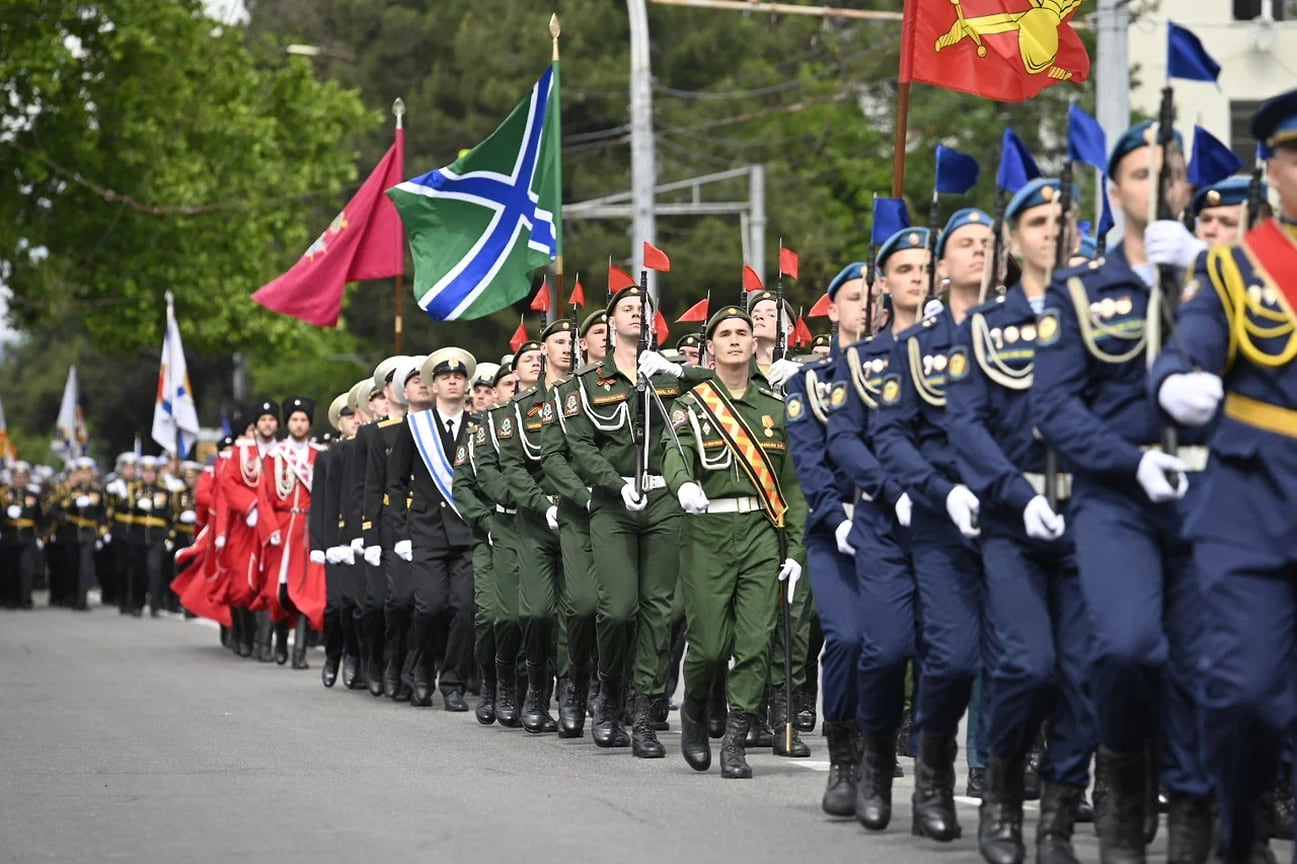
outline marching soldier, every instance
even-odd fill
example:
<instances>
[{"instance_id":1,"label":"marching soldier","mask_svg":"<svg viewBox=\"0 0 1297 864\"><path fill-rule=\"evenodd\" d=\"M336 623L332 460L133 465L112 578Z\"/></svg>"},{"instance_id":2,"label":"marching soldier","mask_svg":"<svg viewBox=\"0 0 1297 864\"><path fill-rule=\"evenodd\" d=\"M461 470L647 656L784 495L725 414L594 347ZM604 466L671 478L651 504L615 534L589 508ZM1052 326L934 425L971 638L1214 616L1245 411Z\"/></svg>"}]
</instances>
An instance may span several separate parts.
<instances>
[{"instance_id":1,"label":"marching soldier","mask_svg":"<svg viewBox=\"0 0 1297 864\"><path fill-rule=\"evenodd\" d=\"M178 554L194 544L197 530L196 489L199 480L203 475L204 467L201 463L185 460L181 465L181 474L182 486L173 496L173 512L174 518L172 529L173 553ZM178 606L178 597L172 587L169 591L169 596L175 598ZM192 617L194 613L185 610L186 617Z\"/></svg>"},{"instance_id":2,"label":"marching soldier","mask_svg":"<svg viewBox=\"0 0 1297 864\"><path fill-rule=\"evenodd\" d=\"M687 333L679 338L675 344L675 349L684 357L685 365L692 366L698 365L699 361L700 347L701 341L699 337L696 333Z\"/></svg>"},{"instance_id":3,"label":"marching soldier","mask_svg":"<svg viewBox=\"0 0 1297 864\"><path fill-rule=\"evenodd\" d=\"M119 454L116 460L116 476L111 478L105 486L109 524L109 532L104 539L107 550L108 574L102 585L101 600L106 605L120 605L120 596L126 585L128 562L127 538L130 532L129 509L126 505L129 485L135 481L138 468L138 458L133 452L128 451ZM113 539L119 540L115 545Z\"/></svg>"},{"instance_id":4,"label":"marching soldier","mask_svg":"<svg viewBox=\"0 0 1297 864\"><path fill-rule=\"evenodd\" d=\"M670 411L670 434L663 436L663 468L669 488L686 514L682 527L680 573L684 583L688 646L684 674L691 712L682 712L682 751L687 764L702 772L710 766L710 744L705 727L694 722L714 680L732 660L727 687L729 714L720 753L723 778L751 778L744 743L762 694L780 591L790 603L806 557L802 541L807 509L788 453L783 400L751 379L751 366L756 344L751 317L732 305L717 312L707 324L705 349L715 364L715 378L694 386Z\"/></svg>"},{"instance_id":5,"label":"marching soldier","mask_svg":"<svg viewBox=\"0 0 1297 864\"><path fill-rule=\"evenodd\" d=\"M79 457L70 463L66 482L56 491L55 516L56 534L54 538L60 552L51 573L51 605L67 606L75 611L88 611L87 594L94 581L94 552L106 530L106 513L103 491L93 481L94 461L88 457Z\"/></svg>"},{"instance_id":6,"label":"marching soldier","mask_svg":"<svg viewBox=\"0 0 1297 864\"><path fill-rule=\"evenodd\" d=\"M1200 257L1185 292L1175 336L1153 370L1148 388L1168 416L1187 427L1201 427L1220 416L1210 433L1212 460L1201 482L1211 486L1183 525L1194 544L1194 558L1204 581L1205 608L1200 715L1204 727L1205 763L1214 789L1222 829L1213 860L1225 863L1273 860L1258 820L1258 802L1274 785L1277 768L1297 713L1291 669L1297 651L1294 647L1292 587L1297 567L1290 515L1297 497L1297 354L1297 279L1293 279L1297 225L1297 89L1265 101L1250 122L1252 135L1273 150L1266 164L1270 182L1279 194L1280 216L1260 222L1232 246L1216 246Z\"/></svg>"},{"instance_id":7,"label":"marching soldier","mask_svg":"<svg viewBox=\"0 0 1297 864\"><path fill-rule=\"evenodd\" d=\"M261 514L258 505L264 456L274 444L279 422L279 405L272 400L264 399L259 402L245 428L235 427L239 436L232 446L229 458L218 461L216 480L222 507L217 519L218 566L224 571L223 581L226 591L224 603L231 608L233 631L232 647L239 656L249 658L256 652L259 662L271 661L269 612L259 615L252 608L260 593L261 579L261 551L271 532L269 514Z\"/></svg>"},{"instance_id":8,"label":"marching soldier","mask_svg":"<svg viewBox=\"0 0 1297 864\"><path fill-rule=\"evenodd\" d=\"M0 532L4 542L0 549L0 600L7 609L33 609L32 592L39 558L40 532L43 517L39 487L32 482L30 464L16 461L12 466L8 483L0 485L0 503L4 508L4 518Z\"/></svg>"},{"instance_id":9,"label":"marching soldier","mask_svg":"<svg viewBox=\"0 0 1297 864\"><path fill-rule=\"evenodd\" d=\"M347 450L354 431L354 410L348 405L349 393L343 393L333 398L328 410L328 421L337 434L327 449L317 455L313 483L313 496L310 517L311 561L324 564L326 575L326 606L323 614L325 657L321 675L323 685L328 688L334 687L344 655L347 629L344 625L344 610L348 616L352 613L344 602L346 575L344 571L344 556L340 554L340 530L344 524L340 494Z\"/></svg>"},{"instance_id":10,"label":"marching soldier","mask_svg":"<svg viewBox=\"0 0 1297 864\"><path fill-rule=\"evenodd\" d=\"M130 614L137 615L142 612L146 592L151 617L158 617L165 607L164 592L169 594L163 560L172 529L173 511L170 491L159 481L159 458L146 456L139 459L140 479L130 487L131 531L128 539L132 556L129 581L131 597L129 607Z\"/></svg>"}]
</instances>

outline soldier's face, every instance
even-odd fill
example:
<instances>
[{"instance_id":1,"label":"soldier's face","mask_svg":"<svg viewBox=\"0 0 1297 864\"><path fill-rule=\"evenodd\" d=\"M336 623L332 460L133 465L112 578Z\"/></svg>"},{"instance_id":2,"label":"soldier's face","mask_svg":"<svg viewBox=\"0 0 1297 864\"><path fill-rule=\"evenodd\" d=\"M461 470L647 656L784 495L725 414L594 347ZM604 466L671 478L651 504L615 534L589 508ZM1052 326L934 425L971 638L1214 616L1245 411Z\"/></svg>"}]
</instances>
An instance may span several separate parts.
<instances>
[{"instance_id":1,"label":"soldier's face","mask_svg":"<svg viewBox=\"0 0 1297 864\"><path fill-rule=\"evenodd\" d=\"M614 309L612 315L614 331L620 344L628 344L640 338L641 303L638 297L627 297L620 301Z\"/></svg>"},{"instance_id":2,"label":"soldier's face","mask_svg":"<svg viewBox=\"0 0 1297 864\"><path fill-rule=\"evenodd\" d=\"M370 399L368 403L370 416L375 418L384 416L388 414L390 410L390 405L387 397L384 393Z\"/></svg>"},{"instance_id":3,"label":"soldier's face","mask_svg":"<svg viewBox=\"0 0 1297 864\"><path fill-rule=\"evenodd\" d=\"M829 355L831 350L829 346L820 345L812 348L812 354L815 356L825 356Z\"/></svg>"},{"instance_id":4,"label":"soldier's face","mask_svg":"<svg viewBox=\"0 0 1297 864\"><path fill-rule=\"evenodd\" d=\"M15 472L12 476L12 481L11 485L15 487L26 487L30 482L29 474L25 472Z\"/></svg>"},{"instance_id":5,"label":"soldier's face","mask_svg":"<svg viewBox=\"0 0 1297 864\"><path fill-rule=\"evenodd\" d=\"M708 344L708 350L717 365L747 365L755 354L755 341L752 328L742 319L734 318L725 320L718 324Z\"/></svg>"},{"instance_id":6,"label":"soldier's face","mask_svg":"<svg viewBox=\"0 0 1297 864\"><path fill-rule=\"evenodd\" d=\"M261 439L266 440L273 438L277 433L279 426L278 418L272 415L266 414L258 418L256 422L256 433Z\"/></svg>"},{"instance_id":7,"label":"soldier's face","mask_svg":"<svg viewBox=\"0 0 1297 864\"><path fill-rule=\"evenodd\" d=\"M1284 145L1276 148L1272 157L1267 162L1269 184L1278 192L1281 212L1290 219L1297 218L1297 145Z\"/></svg>"},{"instance_id":8,"label":"soldier's face","mask_svg":"<svg viewBox=\"0 0 1297 864\"><path fill-rule=\"evenodd\" d=\"M566 372L570 370L572 365L572 341L570 332L559 332L552 335L544 342L543 350L549 364L552 368Z\"/></svg>"},{"instance_id":9,"label":"soldier's face","mask_svg":"<svg viewBox=\"0 0 1297 864\"><path fill-rule=\"evenodd\" d=\"M358 419L355 414L340 416L338 425L340 435L347 437L354 434L359 423Z\"/></svg>"},{"instance_id":10,"label":"soldier's face","mask_svg":"<svg viewBox=\"0 0 1297 864\"><path fill-rule=\"evenodd\" d=\"M1025 267L1041 272L1049 271L1056 259L1058 222L1060 207L1056 202L1030 208L1020 214L1010 236L1012 248L1021 256Z\"/></svg>"},{"instance_id":11,"label":"soldier's face","mask_svg":"<svg viewBox=\"0 0 1297 864\"><path fill-rule=\"evenodd\" d=\"M119 472L120 477L125 480L133 480L136 475L136 464L127 463L123 464Z\"/></svg>"},{"instance_id":12,"label":"soldier's face","mask_svg":"<svg viewBox=\"0 0 1297 864\"><path fill-rule=\"evenodd\" d=\"M580 344L583 352L590 362L599 362L603 360L606 353L605 348L607 336L607 324L600 323L590 327L585 336L580 339Z\"/></svg>"},{"instance_id":13,"label":"soldier's face","mask_svg":"<svg viewBox=\"0 0 1297 864\"><path fill-rule=\"evenodd\" d=\"M980 223L972 223L956 229L946 240L943 251L943 256L938 266L938 278L950 280L954 286L967 286L980 283L984 275L992 232L990 226Z\"/></svg>"},{"instance_id":14,"label":"soldier's face","mask_svg":"<svg viewBox=\"0 0 1297 864\"><path fill-rule=\"evenodd\" d=\"M286 423L288 434L294 439L300 441L304 439L310 434L311 422L305 413L297 411L290 415Z\"/></svg>"},{"instance_id":15,"label":"soldier's face","mask_svg":"<svg viewBox=\"0 0 1297 864\"><path fill-rule=\"evenodd\" d=\"M828 316L832 322L838 323L839 327L852 341L856 341L863 333L866 318L865 283L864 279L853 279L840 285L829 305Z\"/></svg>"},{"instance_id":16,"label":"soldier's face","mask_svg":"<svg viewBox=\"0 0 1297 864\"><path fill-rule=\"evenodd\" d=\"M689 365L697 365L699 356L699 349L694 346L684 346L679 349Z\"/></svg>"},{"instance_id":17,"label":"soldier's face","mask_svg":"<svg viewBox=\"0 0 1297 864\"><path fill-rule=\"evenodd\" d=\"M1199 211L1194 232L1198 239L1205 241L1210 245L1232 244L1239 237L1242 208L1236 204L1227 206L1205 207Z\"/></svg>"},{"instance_id":18,"label":"soldier's face","mask_svg":"<svg viewBox=\"0 0 1297 864\"><path fill-rule=\"evenodd\" d=\"M490 408L494 404L496 396L496 392L494 387L488 384L476 384L473 389L473 410L476 412L481 412Z\"/></svg>"},{"instance_id":19,"label":"soldier's face","mask_svg":"<svg viewBox=\"0 0 1297 864\"><path fill-rule=\"evenodd\" d=\"M514 365L516 378L519 386L528 387L536 383L539 379L542 355L540 351L530 350L515 359Z\"/></svg>"},{"instance_id":20,"label":"soldier's face","mask_svg":"<svg viewBox=\"0 0 1297 864\"><path fill-rule=\"evenodd\" d=\"M497 401L501 403L505 402L513 397L516 393L518 380L516 375L511 373L503 376L495 386Z\"/></svg>"},{"instance_id":21,"label":"soldier's face","mask_svg":"<svg viewBox=\"0 0 1297 864\"><path fill-rule=\"evenodd\" d=\"M467 376L462 372L445 372L435 376L433 391L438 400L446 402L463 402L467 385Z\"/></svg>"},{"instance_id":22,"label":"soldier's face","mask_svg":"<svg viewBox=\"0 0 1297 864\"><path fill-rule=\"evenodd\" d=\"M776 338L777 301L767 299L759 302L748 311L754 323L752 331L757 339L773 342Z\"/></svg>"},{"instance_id":23,"label":"soldier's face","mask_svg":"<svg viewBox=\"0 0 1297 864\"><path fill-rule=\"evenodd\" d=\"M407 405L426 405L433 399L433 392L423 380L420 373L416 373L406 380L403 393Z\"/></svg>"},{"instance_id":24,"label":"soldier's face","mask_svg":"<svg viewBox=\"0 0 1297 864\"><path fill-rule=\"evenodd\" d=\"M916 314L926 292L929 269L930 252L926 248L902 250L892 253L886 260L882 280L885 290L891 295L894 308L912 315Z\"/></svg>"},{"instance_id":25,"label":"soldier's face","mask_svg":"<svg viewBox=\"0 0 1297 864\"><path fill-rule=\"evenodd\" d=\"M1150 147L1141 147L1125 155L1118 164L1115 180L1110 189L1110 195L1113 205L1121 209L1128 222L1142 234L1150 219L1149 206L1150 187L1157 183L1162 161L1162 148L1151 147L1153 163L1150 171ZM1177 215L1187 206L1190 196L1190 188L1187 181L1185 161L1182 153L1173 152L1170 163L1170 180L1167 187L1166 199L1172 213Z\"/></svg>"},{"instance_id":26,"label":"soldier's face","mask_svg":"<svg viewBox=\"0 0 1297 864\"><path fill-rule=\"evenodd\" d=\"M144 468L141 472L141 479L144 484L152 484L156 482L157 478L157 470L153 468Z\"/></svg>"}]
</instances>

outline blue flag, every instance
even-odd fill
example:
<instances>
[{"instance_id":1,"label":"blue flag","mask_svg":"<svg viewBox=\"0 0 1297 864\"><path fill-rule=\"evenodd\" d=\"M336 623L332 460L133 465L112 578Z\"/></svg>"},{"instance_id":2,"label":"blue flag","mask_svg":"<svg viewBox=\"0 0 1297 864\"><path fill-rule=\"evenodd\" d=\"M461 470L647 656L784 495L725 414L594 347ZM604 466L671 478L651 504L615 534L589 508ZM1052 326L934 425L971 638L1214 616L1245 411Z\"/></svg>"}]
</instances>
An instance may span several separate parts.
<instances>
[{"instance_id":1,"label":"blue flag","mask_svg":"<svg viewBox=\"0 0 1297 864\"><path fill-rule=\"evenodd\" d=\"M1226 145L1201 126L1195 124L1192 157L1188 167L1188 181L1196 187L1210 186L1236 173L1243 165L1242 160Z\"/></svg>"},{"instance_id":2,"label":"blue flag","mask_svg":"<svg viewBox=\"0 0 1297 864\"><path fill-rule=\"evenodd\" d=\"M996 183L997 187L1014 194L1031 180L1042 176L1041 172L1025 145L1013 129L1007 126L1003 132L1001 158Z\"/></svg>"},{"instance_id":3,"label":"blue flag","mask_svg":"<svg viewBox=\"0 0 1297 864\"><path fill-rule=\"evenodd\" d=\"M962 194L967 192L976 184L980 174L980 167L975 158L938 143L936 149L936 189L937 193Z\"/></svg>"},{"instance_id":4,"label":"blue flag","mask_svg":"<svg viewBox=\"0 0 1297 864\"><path fill-rule=\"evenodd\" d=\"M880 246L891 236L905 228L910 227L911 223L905 201L899 198L875 197L873 204L873 215L871 235L871 242L876 246Z\"/></svg>"},{"instance_id":5,"label":"blue flag","mask_svg":"<svg viewBox=\"0 0 1297 864\"><path fill-rule=\"evenodd\" d=\"M1068 160L1089 165L1102 171L1106 169L1107 157L1106 136L1098 121L1074 103L1069 105L1068 118Z\"/></svg>"},{"instance_id":6,"label":"blue flag","mask_svg":"<svg viewBox=\"0 0 1297 864\"><path fill-rule=\"evenodd\" d=\"M1206 51L1198 37L1189 30L1168 21L1168 57L1167 61L1168 79L1175 78L1190 80L1217 82L1221 67Z\"/></svg>"},{"instance_id":7,"label":"blue flag","mask_svg":"<svg viewBox=\"0 0 1297 864\"><path fill-rule=\"evenodd\" d=\"M1102 205L1102 210L1097 232L1096 237L1103 237L1111 230L1114 225L1114 221L1110 205L1110 201L1105 188L1101 188L1105 185L1101 180L1100 187L1100 193Z\"/></svg>"}]
</instances>

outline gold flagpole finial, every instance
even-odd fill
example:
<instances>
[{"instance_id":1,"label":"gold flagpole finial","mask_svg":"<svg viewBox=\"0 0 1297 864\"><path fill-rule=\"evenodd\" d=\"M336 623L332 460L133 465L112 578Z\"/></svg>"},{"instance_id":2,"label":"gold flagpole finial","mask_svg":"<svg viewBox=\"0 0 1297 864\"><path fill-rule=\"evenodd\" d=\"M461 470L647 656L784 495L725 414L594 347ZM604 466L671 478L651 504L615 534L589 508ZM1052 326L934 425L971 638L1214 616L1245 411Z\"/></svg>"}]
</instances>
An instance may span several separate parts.
<instances>
[{"instance_id":1,"label":"gold flagpole finial","mask_svg":"<svg viewBox=\"0 0 1297 864\"><path fill-rule=\"evenodd\" d=\"M398 97L394 101L392 105L392 112L396 119L396 128L399 129L403 128L403 116L406 110L405 105L402 99Z\"/></svg>"},{"instance_id":2,"label":"gold flagpole finial","mask_svg":"<svg viewBox=\"0 0 1297 864\"><path fill-rule=\"evenodd\" d=\"M552 60L559 61L559 49L558 42L561 31L560 23L557 14L555 13L550 16L549 28L552 39L553 51Z\"/></svg>"}]
</instances>

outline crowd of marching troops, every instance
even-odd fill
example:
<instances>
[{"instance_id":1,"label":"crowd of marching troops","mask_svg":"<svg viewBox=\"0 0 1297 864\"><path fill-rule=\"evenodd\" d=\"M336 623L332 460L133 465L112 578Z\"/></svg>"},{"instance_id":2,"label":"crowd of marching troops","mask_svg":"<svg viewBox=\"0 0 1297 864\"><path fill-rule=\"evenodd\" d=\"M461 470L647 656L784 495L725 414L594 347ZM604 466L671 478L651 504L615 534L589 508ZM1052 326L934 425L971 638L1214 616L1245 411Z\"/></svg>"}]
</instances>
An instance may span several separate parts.
<instances>
[{"instance_id":1,"label":"crowd of marching troops","mask_svg":"<svg viewBox=\"0 0 1297 864\"><path fill-rule=\"evenodd\" d=\"M35 574L47 567L53 602L83 609L93 574L126 613L173 604L222 622L222 639L236 655L286 663L305 669L308 630L323 633L322 682L400 702L474 713L478 723L560 735L659 759L677 691L681 755L693 770L709 771L715 744L723 778L751 778L748 752L809 756L802 734L822 727L830 766L822 809L880 832L890 825L898 752L915 755L911 832L942 843L962 835L955 808L957 731L967 715L968 792L981 798L977 845L990 864L1025 861L1023 800L1040 798L1035 848L1041 864L1074 863L1073 827L1096 818L1103 864L1142 862L1164 811L1172 864L1274 861L1269 839L1292 834L1291 735L1297 714L1297 547L1292 526L1297 498L1297 90L1263 104L1251 129L1271 150L1267 174L1280 206L1276 216L1241 225L1247 179L1190 191L1181 154L1159 148L1141 123L1113 146L1106 175L1124 239L1100 256L1060 205L1080 196L1051 177L1030 181L1006 204L1004 233L1020 274L998 286L991 215L970 207L954 213L939 234L904 226L882 243L872 261L847 265L826 289L833 332L798 359L785 352L791 316L778 291L753 292L668 349L646 339L653 308L642 286L621 288L594 314L557 320L495 365L453 347L388 359L328 405L329 436L312 440L315 404L303 397L260 403L206 469L187 463L167 476L154 461L124 459L103 486L80 461L55 483L18 464L4 486L3 581L6 605L28 605ZM1161 173L1166 200L1192 224L1151 218L1149 187ZM181 573L167 585L170 551ZM946 299L933 309L931 279Z\"/></svg>"}]
</instances>

